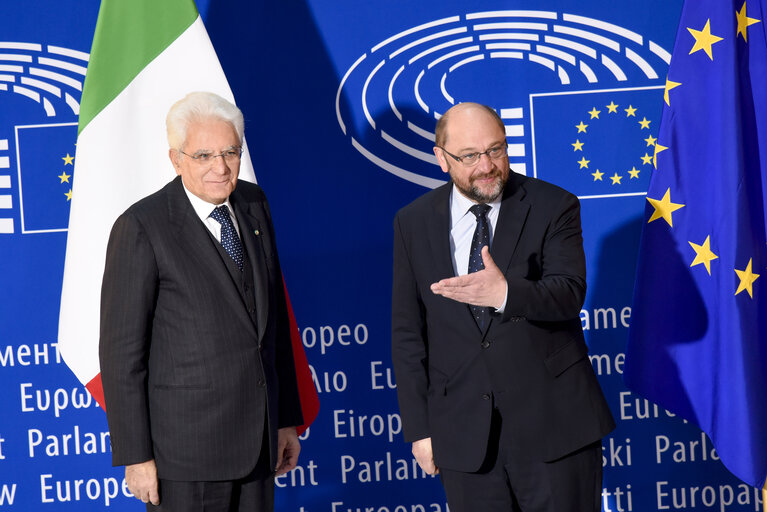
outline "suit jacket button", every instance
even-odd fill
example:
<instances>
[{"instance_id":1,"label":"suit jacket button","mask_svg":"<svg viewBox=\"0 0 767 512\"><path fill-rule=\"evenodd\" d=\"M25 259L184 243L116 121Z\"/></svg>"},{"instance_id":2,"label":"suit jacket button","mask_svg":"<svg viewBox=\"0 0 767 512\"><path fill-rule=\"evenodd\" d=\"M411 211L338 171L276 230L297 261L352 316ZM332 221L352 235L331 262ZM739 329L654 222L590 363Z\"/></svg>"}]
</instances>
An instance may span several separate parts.
<instances>
[{"instance_id":1,"label":"suit jacket button","mask_svg":"<svg viewBox=\"0 0 767 512\"><path fill-rule=\"evenodd\" d=\"M258 386L260 387L264 387L265 385L265 381L262 379L261 378L258 382Z\"/></svg>"},{"instance_id":2,"label":"suit jacket button","mask_svg":"<svg viewBox=\"0 0 767 512\"><path fill-rule=\"evenodd\" d=\"M481 347L484 349L487 349L490 345L490 343L486 340L485 340L481 343Z\"/></svg>"},{"instance_id":3,"label":"suit jacket button","mask_svg":"<svg viewBox=\"0 0 767 512\"><path fill-rule=\"evenodd\" d=\"M490 395L486 393L487 394L483 394L482 397L483 400L488 400L490 399Z\"/></svg>"}]
</instances>

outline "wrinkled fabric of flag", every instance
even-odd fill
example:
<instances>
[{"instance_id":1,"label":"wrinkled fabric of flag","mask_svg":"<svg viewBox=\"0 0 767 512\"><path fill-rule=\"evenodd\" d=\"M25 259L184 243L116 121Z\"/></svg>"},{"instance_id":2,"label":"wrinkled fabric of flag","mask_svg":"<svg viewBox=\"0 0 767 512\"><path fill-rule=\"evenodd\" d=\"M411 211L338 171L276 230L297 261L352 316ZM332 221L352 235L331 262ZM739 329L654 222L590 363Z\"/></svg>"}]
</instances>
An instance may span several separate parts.
<instances>
[{"instance_id":1,"label":"wrinkled fabric of flag","mask_svg":"<svg viewBox=\"0 0 767 512\"><path fill-rule=\"evenodd\" d=\"M726 468L746 483L761 488L767 476L767 242L766 231L767 151L767 1L761 0L698 0L685 2L664 92L664 108L659 135L654 148L654 169L649 186L638 265L624 377L627 385L648 399L694 423L709 435Z\"/></svg>"}]
</instances>

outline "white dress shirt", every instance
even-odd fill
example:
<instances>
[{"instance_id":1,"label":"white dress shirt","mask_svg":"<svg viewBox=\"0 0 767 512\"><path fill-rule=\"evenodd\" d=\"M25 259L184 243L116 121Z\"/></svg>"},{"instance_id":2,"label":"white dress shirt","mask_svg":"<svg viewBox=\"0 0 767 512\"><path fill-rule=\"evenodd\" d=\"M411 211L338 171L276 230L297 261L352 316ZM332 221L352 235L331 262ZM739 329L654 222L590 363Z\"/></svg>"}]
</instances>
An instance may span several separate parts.
<instances>
[{"instance_id":1,"label":"white dress shirt","mask_svg":"<svg viewBox=\"0 0 767 512\"><path fill-rule=\"evenodd\" d=\"M453 267L456 276L467 275L472 240L477 224L477 218L469 209L477 203L471 200L458 191L454 184L450 195L450 243ZM491 248L500 210L502 195L500 195L494 201L487 203L491 208L487 214L489 229L489 240ZM507 299L505 295L503 304L495 311L500 313L504 311Z\"/></svg>"}]
</instances>

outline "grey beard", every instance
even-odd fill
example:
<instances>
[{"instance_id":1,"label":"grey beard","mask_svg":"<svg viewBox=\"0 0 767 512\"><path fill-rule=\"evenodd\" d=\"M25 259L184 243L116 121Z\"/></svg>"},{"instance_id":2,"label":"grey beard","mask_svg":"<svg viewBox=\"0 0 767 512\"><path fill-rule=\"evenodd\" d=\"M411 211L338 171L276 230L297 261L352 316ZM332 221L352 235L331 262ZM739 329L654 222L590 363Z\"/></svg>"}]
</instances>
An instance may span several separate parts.
<instances>
[{"instance_id":1,"label":"grey beard","mask_svg":"<svg viewBox=\"0 0 767 512\"><path fill-rule=\"evenodd\" d=\"M474 186L467 190L455 182L456 187L468 198L479 203L488 203L494 201L502 192L505 184L499 175L496 187L493 188L492 195L484 194L478 187Z\"/></svg>"}]
</instances>

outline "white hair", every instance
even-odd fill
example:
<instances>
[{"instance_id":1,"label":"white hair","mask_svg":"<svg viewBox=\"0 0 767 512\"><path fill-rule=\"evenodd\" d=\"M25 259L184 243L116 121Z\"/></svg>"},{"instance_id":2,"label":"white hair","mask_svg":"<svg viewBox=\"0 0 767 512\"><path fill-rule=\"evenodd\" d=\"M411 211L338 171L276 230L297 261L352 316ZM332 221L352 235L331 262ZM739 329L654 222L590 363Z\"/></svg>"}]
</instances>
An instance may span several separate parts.
<instances>
[{"instance_id":1,"label":"white hair","mask_svg":"<svg viewBox=\"0 0 767 512\"><path fill-rule=\"evenodd\" d=\"M174 104L170 109L166 118L167 137L170 149L181 149L186 140L187 131L190 123L213 119L217 119L231 124L237 133L240 142L242 145L244 134L244 122L243 115L239 108L227 100L212 92L192 92Z\"/></svg>"}]
</instances>

